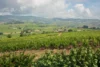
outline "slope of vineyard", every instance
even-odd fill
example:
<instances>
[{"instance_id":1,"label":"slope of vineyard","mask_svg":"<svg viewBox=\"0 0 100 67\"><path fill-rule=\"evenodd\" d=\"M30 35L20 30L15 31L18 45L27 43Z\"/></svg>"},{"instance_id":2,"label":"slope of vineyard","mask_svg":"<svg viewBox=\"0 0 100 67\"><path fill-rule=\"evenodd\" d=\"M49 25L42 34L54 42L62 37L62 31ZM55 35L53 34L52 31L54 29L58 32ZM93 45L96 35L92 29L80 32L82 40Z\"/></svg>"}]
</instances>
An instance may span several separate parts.
<instances>
[{"instance_id":1,"label":"slope of vineyard","mask_svg":"<svg viewBox=\"0 0 100 67\"><path fill-rule=\"evenodd\" d=\"M7 55L8 54L2 54L4 55L0 56L0 67L100 67L100 50L99 48L95 50L90 47L81 47L79 48L71 49L70 55L69 53L67 56L66 51L54 53L53 51L47 52L42 56L36 60L34 60L35 56L34 54L30 55L26 55L23 53L16 54L16 53L11 54L11 53Z\"/></svg>"},{"instance_id":2,"label":"slope of vineyard","mask_svg":"<svg viewBox=\"0 0 100 67\"><path fill-rule=\"evenodd\" d=\"M59 53L54 53L52 52L44 54L45 55L40 58L35 62L34 61L34 66L37 67L100 67L100 49L97 49L97 51L95 51L90 47L85 48L87 47L82 47L80 48L72 49L69 55L65 55L67 54L65 52Z\"/></svg>"},{"instance_id":3,"label":"slope of vineyard","mask_svg":"<svg viewBox=\"0 0 100 67\"><path fill-rule=\"evenodd\" d=\"M62 33L59 37L58 34L60 33L53 33L43 34L39 34L28 36L21 37L15 38L8 38L0 39L0 52L5 51L13 51L25 49L62 49L66 48L64 49L69 49L73 47L86 46L84 47L90 46L95 47L99 47L100 45L100 31L85 31L81 32L70 32Z\"/></svg>"}]
</instances>

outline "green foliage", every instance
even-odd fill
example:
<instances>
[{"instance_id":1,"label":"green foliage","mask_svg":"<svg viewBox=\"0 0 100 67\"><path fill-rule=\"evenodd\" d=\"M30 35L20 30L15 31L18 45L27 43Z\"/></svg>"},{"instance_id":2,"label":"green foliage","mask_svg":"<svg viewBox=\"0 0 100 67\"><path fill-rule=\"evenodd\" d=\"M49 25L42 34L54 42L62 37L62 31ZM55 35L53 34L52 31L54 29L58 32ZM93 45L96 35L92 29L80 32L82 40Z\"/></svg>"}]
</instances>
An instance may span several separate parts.
<instances>
[{"instance_id":1,"label":"green foliage","mask_svg":"<svg viewBox=\"0 0 100 67\"><path fill-rule=\"evenodd\" d=\"M82 47L83 48L74 49L73 48L68 56L65 52L60 53L56 53L56 54L51 52L47 53L42 57L37 60L34 64L35 67L99 67L100 65L100 50L97 50L95 53L94 50L90 47L86 48Z\"/></svg>"},{"instance_id":2,"label":"green foliage","mask_svg":"<svg viewBox=\"0 0 100 67\"><path fill-rule=\"evenodd\" d=\"M10 38L13 36L10 34L8 34L7 37Z\"/></svg>"},{"instance_id":3,"label":"green foliage","mask_svg":"<svg viewBox=\"0 0 100 67\"><path fill-rule=\"evenodd\" d=\"M5 54L1 56L0 57L0 67L30 67L34 64L33 63L34 56L26 55L23 53L25 52L21 53L18 54L16 53L10 54Z\"/></svg>"},{"instance_id":4,"label":"green foliage","mask_svg":"<svg viewBox=\"0 0 100 67\"><path fill-rule=\"evenodd\" d=\"M0 35L3 35L3 32L0 32Z\"/></svg>"},{"instance_id":5,"label":"green foliage","mask_svg":"<svg viewBox=\"0 0 100 67\"><path fill-rule=\"evenodd\" d=\"M66 51L55 53L53 51L47 52L42 56L36 60L35 59L34 60L35 56L31 54L32 55L25 55L24 51L23 53L21 53L5 54L0 56L0 67L100 67L100 49L96 49L96 51L90 47L79 47L81 48L72 49L69 54L66 54Z\"/></svg>"},{"instance_id":6,"label":"green foliage","mask_svg":"<svg viewBox=\"0 0 100 67\"><path fill-rule=\"evenodd\" d=\"M83 28L88 28L88 26L86 25L84 25Z\"/></svg>"},{"instance_id":7,"label":"green foliage","mask_svg":"<svg viewBox=\"0 0 100 67\"><path fill-rule=\"evenodd\" d=\"M90 46L95 47L99 47L100 45L100 31L94 31L96 32L91 31L87 32L87 31L85 32L72 32L62 33L60 37L59 35L58 37L59 33L55 33L43 34L39 34L28 36L21 37L17 38L3 39L0 40L0 52L5 51L13 51L27 49L49 49L47 48L54 49L69 49L70 46L74 47L74 48L82 46L86 47Z\"/></svg>"},{"instance_id":8,"label":"green foliage","mask_svg":"<svg viewBox=\"0 0 100 67\"><path fill-rule=\"evenodd\" d=\"M70 29L69 28L68 32L72 32L74 30Z\"/></svg>"}]
</instances>

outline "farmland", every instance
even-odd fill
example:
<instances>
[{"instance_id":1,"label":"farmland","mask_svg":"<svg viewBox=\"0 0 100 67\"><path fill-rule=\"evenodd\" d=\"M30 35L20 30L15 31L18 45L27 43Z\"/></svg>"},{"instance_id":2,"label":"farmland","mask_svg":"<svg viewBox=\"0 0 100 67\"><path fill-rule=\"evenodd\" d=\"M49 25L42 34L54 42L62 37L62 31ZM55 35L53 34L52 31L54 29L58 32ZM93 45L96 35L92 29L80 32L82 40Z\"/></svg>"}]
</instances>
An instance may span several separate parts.
<instances>
[{"instance_id":1,"label":"farmland","mask_svg":"<svg viewBox=\"0 0 100 67\"><path fill-rule=\"evenodd\" d=\"M0 56L0 66L3 67L20 67L18 66L23 67L52 67L50 66L55 67L53 66L58 67L70 67L68 66L73 67L99 67L100 65L100 49L96 49L96 51L91 48L92 47L86 47L88 48L84 47L79 47L81 48L72 49L70 52L70 54L66 54L66 51L60 52L55 53L51 51L49 52L47 52L42 56L36 60L34 60L36 56L34 54L30 55L24 54L24 52L18 54L14 53L11 53L7 55L8 54L2 54L4 55Z\"/></svg>"},{"instance_id":2,"label":"farmland","mask_svg":"<svg viewBox=\"0 0 100 67\"><path fill-rule=\"evenodd\" d=\"M100 53L100 29L82 28L82 26L78 28L76 27L65 27L65 24L60 26L58 25L60 24L49 24L29 22L23 22L25 23L15 24L9 23L4 23L0 24L0 33L1 31L0 40L0 67L55 67L53 66L58 67L99 67L100 65L100 57L99 59ZM87 27L86 25L83 27Z\"/></svg>"},{"instance_id":3,"label":"farmland","mask_svg":"<svg viewBox=\"0 0 100 67\"><path fill-rule=\"evenodd\" d=\"M63 48L67 49L69 47L74 47L83 46L87 47L88 46L99 47L100 45L100 31L94 31L96 32L92 31L87 31L83 32L71 32L63 33L59 36L58 37L59 33L55 33L43 34L32 35L23 37L16 38L12 38L8 39L10 38L2 39L0 41L0 49L1 47L0 51L14 51L24 49L50 49L48 48L53 49L65 49Z\"/></svg>"},{"instance_id":4,"label":"farmland","mask_svg":"<svg viewBox=\"0 0 100 67\"><path fill-rule=\"evenodd\" d=\"M0 67L100 67L100 0L0 0Z\"/></svg>"}]
</instances>

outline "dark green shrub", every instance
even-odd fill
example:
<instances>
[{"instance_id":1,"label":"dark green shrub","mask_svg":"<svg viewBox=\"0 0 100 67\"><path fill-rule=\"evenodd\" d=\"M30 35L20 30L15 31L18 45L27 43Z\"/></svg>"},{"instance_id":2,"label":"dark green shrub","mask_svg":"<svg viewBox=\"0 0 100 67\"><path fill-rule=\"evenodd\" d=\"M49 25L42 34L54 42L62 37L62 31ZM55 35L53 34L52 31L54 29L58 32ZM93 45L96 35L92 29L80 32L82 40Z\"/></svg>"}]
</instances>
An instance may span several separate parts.
<instances>
[{"instance_id":1,"label":"dark green shrub","mask_svg":"<svg viewBox=\"0 0 100 67\"><path fill-rule=\"evenodd\" d=\"M8 34L7 37L10 38L13 36L10 34Z\"/></svg>"},{"instance_id":2,"label":"dark green shrub","mask_svg":"<svg viewBox=\"0 0 100 67\"><path fill-rule=\"evenodd\" d=\"M3 35L3 32L0 32L0 35Z\"/></svg>"},{"instance_id":3,"label":"dark green shrub","mask_svg":"<svg viewBox=\"0 0 100 67\"><path fill-rule=\"evenodd\" d=\"M72 32L74 30L70 29L69 28L68 32Z\"/></svg>"}]
</instances>

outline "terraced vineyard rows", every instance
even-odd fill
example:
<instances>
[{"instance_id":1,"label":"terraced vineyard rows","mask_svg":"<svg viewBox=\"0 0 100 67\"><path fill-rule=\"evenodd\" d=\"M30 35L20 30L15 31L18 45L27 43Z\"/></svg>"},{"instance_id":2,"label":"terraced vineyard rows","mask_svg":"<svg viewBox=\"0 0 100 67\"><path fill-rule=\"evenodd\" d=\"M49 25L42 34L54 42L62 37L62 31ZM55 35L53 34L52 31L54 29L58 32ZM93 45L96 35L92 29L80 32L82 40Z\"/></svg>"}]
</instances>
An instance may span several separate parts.
<instances>
[{"instance_id":1,"label":"terraced vineyard rows","mask_svg":"<svg viewBox=\"0 0 100 67\"><path fill-rule=\"evenodd\" d=\"M73 47L78 47L83 46L87 47L88 46L96 47L100 47L100 31L84 31L82 32L72 32L62 33L62 35L60 36L58 36L58 33L44 34L40 34L29 36L22 37L16 38L12 38L0 39L0 52L5 51L13 51L25 49L69 49Z\"/></svg>"}]
</instances>

